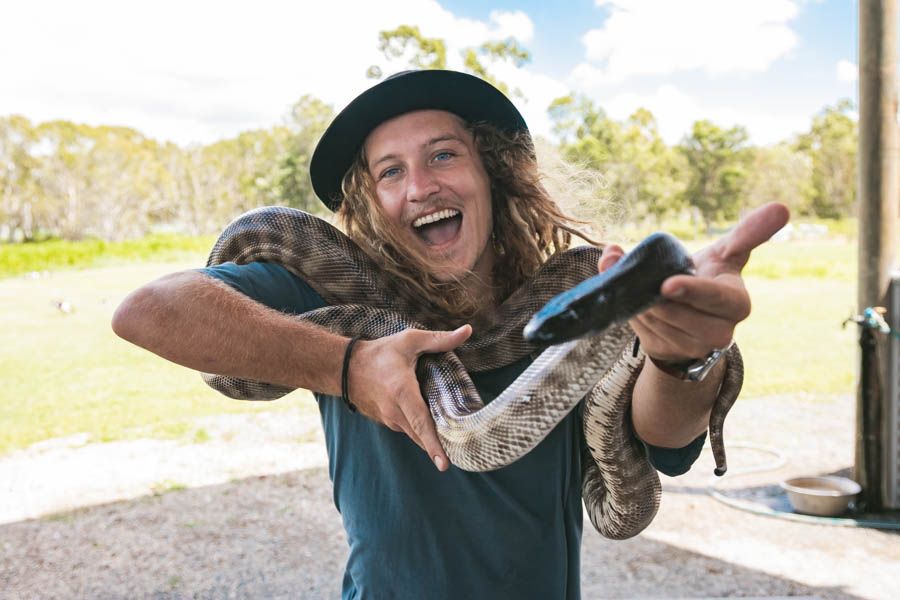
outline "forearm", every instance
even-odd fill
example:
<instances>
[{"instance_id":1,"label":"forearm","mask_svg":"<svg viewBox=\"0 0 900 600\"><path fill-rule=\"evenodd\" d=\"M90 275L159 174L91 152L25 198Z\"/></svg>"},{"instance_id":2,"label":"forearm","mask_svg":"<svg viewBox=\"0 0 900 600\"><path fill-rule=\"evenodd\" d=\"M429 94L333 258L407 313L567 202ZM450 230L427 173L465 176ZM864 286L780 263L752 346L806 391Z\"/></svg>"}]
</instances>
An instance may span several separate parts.
<instances>
[{"instance_id":1,"label":"forearm","mask_svg":"<svg viewBox=\"0 0 900 600\"><path fill-rule=\"evenodd\" d=\"M114 314L112 326L117 335L178 364L204 372L227 375L332 394L340 394L341 363L347 339L264 306L221 282L196 271L186 271L166 276L144 286L126 297Z\"/></svg>"},{"instance_id":2,"label":"forearm","mask_svg":"<svg viewBox=\"0 0 900 600\"><path fill-rule=\"evenodd\" d=\"M637 435L646 443L665 448L679 448L687 445L706 430L711 410L721 383L725 367L724 361L718 363L702 382L685 382L662 372L647 358L636 382L632 399L632 421Z\"/></svg>"}]
</instances>

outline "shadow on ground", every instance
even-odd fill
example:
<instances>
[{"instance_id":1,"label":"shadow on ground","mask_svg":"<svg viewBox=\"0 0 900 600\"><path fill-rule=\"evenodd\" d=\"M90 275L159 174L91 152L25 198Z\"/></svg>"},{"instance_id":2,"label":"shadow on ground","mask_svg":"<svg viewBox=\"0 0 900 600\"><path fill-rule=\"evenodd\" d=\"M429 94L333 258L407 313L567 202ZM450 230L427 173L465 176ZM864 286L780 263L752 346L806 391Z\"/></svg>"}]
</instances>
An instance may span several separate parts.
<instances>
[{"instance_id":1,"label":"shadow on ground","mask_svg":"<svg viewBox=\"0 0 900 600\"><path fill-rule=\"evenodd\" d=\"M278 475L252 478L221 485L172 491L163 494L72 511L45 518L0 526L0 598L339 598L341 575L346 553L344 534L330 496L331 486L324 468ZM693 552L643 536L622 542L607 541L591 530L585 530L582 561L583 598L767 596L807 596L823 598L857 598L838 587L814 587Z\"/></svg>"}]
</instances>

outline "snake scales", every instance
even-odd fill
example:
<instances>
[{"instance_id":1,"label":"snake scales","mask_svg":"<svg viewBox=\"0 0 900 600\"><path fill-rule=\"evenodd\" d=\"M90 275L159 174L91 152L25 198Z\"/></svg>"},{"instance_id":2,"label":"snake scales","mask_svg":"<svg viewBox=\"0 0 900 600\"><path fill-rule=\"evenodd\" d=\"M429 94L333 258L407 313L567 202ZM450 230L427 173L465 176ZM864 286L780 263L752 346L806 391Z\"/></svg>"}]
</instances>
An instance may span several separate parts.
<instances>
[{"instance_id":1,"label":"snake scales","mask_svg":"<svg viewBox=\"0 0 900 600\"><path fill-rule=\"evenodd\" d=\"M630 393L645 358L623 316L601 333L546 348L503 394L484 406L467 374L504 367L540 349L524 340L521 332L530 317L555 295L596 274L599 250L582 246L551 256L535 275L502 304L491 324L476 332L454 352L421 357L417 373L444 449L454 466L471 471L493 470L511 463L537 445L583 399L584 433L588 448L583 459L583 499L591 521L600 533L612 539L625 539L642 531L657 513L661 491L659 480L641 442L633 434L630 418ZM242 264L257 261L277 262L310 284L330 306L296 316L341 334L374 340L412 327L422 328L419 308L404 300L389 277L385 277L359 247L327 222L292 208L267 207L250 211L234 221L222 232L207 261L210 266L230 261ZM710 437L719 470L725 470L722 428L726 414L740 391L743 370L739 352L734 346L727 352L727 368L710 421ZM275 399L292 389L228 376L203 374L205 382L227 396L242 399Z\"/></svg>"}]
</instances>

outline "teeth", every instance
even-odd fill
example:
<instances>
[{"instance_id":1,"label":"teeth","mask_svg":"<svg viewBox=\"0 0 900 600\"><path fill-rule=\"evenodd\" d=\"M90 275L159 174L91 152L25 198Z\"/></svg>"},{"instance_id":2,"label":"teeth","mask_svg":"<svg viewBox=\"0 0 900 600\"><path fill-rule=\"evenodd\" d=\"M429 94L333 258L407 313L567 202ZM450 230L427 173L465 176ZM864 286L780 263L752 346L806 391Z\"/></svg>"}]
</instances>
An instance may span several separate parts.
<instances>
[{"instance_id":1,"label":"teeth","mask_svg":"<svg viewBox=\"0 0 900 600\"><path fill-rule=\"evenodd\" d=\"M412 224L414 228L418 228L426 224L453 217L461 213L460 211L453 209L446 209L418 218Z\"/></svg>"}]
</instances>

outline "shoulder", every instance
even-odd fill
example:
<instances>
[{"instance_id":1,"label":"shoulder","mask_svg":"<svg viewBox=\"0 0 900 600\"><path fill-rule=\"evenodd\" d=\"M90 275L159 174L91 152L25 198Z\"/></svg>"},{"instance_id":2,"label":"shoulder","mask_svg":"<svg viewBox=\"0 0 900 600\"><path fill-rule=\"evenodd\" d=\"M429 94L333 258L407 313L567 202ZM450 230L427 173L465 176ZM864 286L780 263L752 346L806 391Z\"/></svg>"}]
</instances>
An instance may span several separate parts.
<instances>
[{"instance_id":1,"label":"shoulder","mask_svg":"<svg viewBox=\"0 0 900 600\"><path fill-rule=\"evenodd\" d=\"M326 302L308 283L279 264L260 262L241 264L229 262L201 269L201 273L221 281L244 294L270 307L284 312L297 313L304 312L325 306Z\"/></svg>"}]
</instances>

